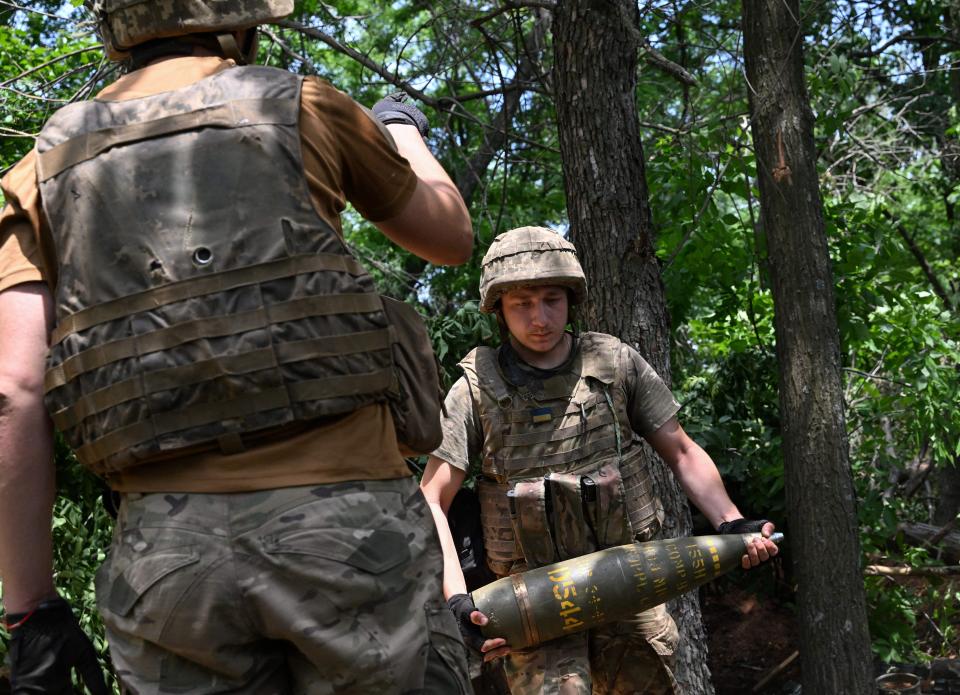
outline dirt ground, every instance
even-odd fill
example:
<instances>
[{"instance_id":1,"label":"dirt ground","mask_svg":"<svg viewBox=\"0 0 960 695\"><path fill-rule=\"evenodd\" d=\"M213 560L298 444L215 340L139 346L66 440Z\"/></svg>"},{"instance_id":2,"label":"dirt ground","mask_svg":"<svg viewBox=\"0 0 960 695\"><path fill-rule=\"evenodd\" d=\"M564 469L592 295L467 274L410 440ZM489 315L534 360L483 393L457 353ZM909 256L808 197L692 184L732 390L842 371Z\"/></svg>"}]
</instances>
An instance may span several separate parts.
<instances>
[{"instance_id":1,"label":"dirt ground","mask_svg":"<svg viewBox=\"0 0 960 695\"><path fill-rule=\"evenodd\" d=\"M702 608L705 625L708 632L709 664L717 695L746 695L773 670L788 659L798 648L796 619L788 607L781 605L773 598L753 595L735 587L724 587L722 593L708 590L702 597ZM784 685L789 681L796 682L800 680L799 660L795 656L793 661L757 693L769 695L783 692Z\"/></svg>"}]
</instances>

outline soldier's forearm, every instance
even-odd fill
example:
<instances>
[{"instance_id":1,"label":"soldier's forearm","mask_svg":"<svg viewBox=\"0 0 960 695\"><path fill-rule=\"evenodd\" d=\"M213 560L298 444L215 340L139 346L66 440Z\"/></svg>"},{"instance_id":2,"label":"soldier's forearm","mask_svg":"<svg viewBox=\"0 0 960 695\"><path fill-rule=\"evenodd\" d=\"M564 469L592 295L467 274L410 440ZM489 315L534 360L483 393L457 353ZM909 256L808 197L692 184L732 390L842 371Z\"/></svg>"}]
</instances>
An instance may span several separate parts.
<instances>
[{"instance_id":1,"label":"soldier's forearm","mask_svg":"<svg viewBox=\"0 0 960 695\"><path fill-rule=\"evenodd\" d=\"M443 587L444 597L448 598L456 594L467 593L466 583L459 563L459 559L446 516L438 503L429 503L437 530L443 554Z\"/></svg>"},{"instance_id":2,"label":"soldier's forearm","mask_svg":"<svg viewBox=\"0 0 960 695\"><path fill-rule=\"evenodd\" d=\"M52 318L51 302L48 290L41 283L25 283L0 292L0 404L0 578L3 582L4 608L11 613L28 612L39 602L53 595L51 518L55 489L52 427L43 403L43 370Z\"/></svg>"},{"instance_id":3,"label":"soldier's forearm","mask_svg":"<svg viewBox=\"0 0 960 695\"><path fill-rule=\"evenodd\" d=\"M3 583L3 602L6 613L20 613L29 611L39 602L55 594L52 573L52 545L51 522L53 501L55 493L52 434L46 412L35 408L19 408L14 401L18 397L0 396L4 402L0 416L0 577Z\"/></svg>"}]
</instances>

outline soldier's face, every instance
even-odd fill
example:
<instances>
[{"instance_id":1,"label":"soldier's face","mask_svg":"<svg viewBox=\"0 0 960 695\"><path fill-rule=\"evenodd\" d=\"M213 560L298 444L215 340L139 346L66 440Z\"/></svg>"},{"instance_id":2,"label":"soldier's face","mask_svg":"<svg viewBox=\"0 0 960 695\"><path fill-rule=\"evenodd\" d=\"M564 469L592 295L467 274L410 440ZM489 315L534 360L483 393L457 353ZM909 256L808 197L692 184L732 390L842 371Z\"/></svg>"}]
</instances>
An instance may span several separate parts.
<instances>
[{"instance_id":1,"label":"soldier's face","mask_svg":"<svg viewBox=\"0 0 960 695\"><path fill-rule=\"evenodd\" d=\"M558 347L563 337L568 318L568 298L566 289L559 286L536 286L527 288L520 288L508 291L501 296L501 304L503 317L512 336L524 347L536 353L547 353Z\"/></svg>"}]
</instances>

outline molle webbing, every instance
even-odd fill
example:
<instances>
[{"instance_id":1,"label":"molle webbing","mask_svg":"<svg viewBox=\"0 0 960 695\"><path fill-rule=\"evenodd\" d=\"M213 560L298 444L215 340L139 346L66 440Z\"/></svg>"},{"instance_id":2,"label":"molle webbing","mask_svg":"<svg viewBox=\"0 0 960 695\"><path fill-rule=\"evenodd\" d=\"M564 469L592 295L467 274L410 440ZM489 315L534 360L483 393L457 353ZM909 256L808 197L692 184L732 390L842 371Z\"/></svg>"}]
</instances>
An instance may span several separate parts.
<instances>
[{"instance_id":1,"label":"molle webbing","mask_svg":"<svg viewBox=\"0 0 960 695\"><path fill-rule=\"evenodd\" d=\"M287 278L306 272L337 271L357 276L365 274L363 268L352 258L340 256L304 255L208 275L193 279L170 284L93 306L65 317L58 323L51 336L51 343L58 344L68 335L113 320L172 303L250 285ZM320 298L310 297L297 300L301 306L320 306L325 299L333 310L354 311L373 311L380 307L379 297L364 292L360 300L348 295ZM292 319L283 317L283 312L288 311L290 315L302 314L299 318L311 315L323 315L321 310L298 312L296 302L289 302L284 306L272 308L271 313L280 321Z\"/></svg>"},{"instance_id":2,"label":"molle webbing","mask_svg":"<svg viewBox=\"0 0 960 695\"><path fill-rule=\"evenodd\" d=\"M110 127L82 134L65 141L42 153L37 159L38 181L42 183L56 176L71 167L93 158L114 147L153 138L191 131L201 128L230 128L260 125L295 125L288 102L278 99L246 99L204 108L198 110L120 126Z\"/></svg>"},{"instance_id":3,"label":"molle webbing","mask_svg":"<svg viewBox=\"0 0 960 695\"><path fill-rule=\"evenodd\" d=\"M42 130L37 144L41 193L58 258L57 317L45 377L46 404L55 422L84 463L100 474L154 459L217 447L227 454L241 451L246 441L396 397L399 391L392 351L397 338L369 276L313 207L301 159L299 128L301 77L267 67L231 68L183 88L129 101L76 103L58 111Z\"/></svg>"},{"instance_id":4,"label":"molle webbing","mask_svg":"<svg viewBox=\"0 0 960 695\"><path fill-rule=\"evenodd\" d=\"M612 509L622 503L633 534L647 537L656 531L657 507L650 474L644 463L642 445L636 442L627 416L625 373L621 363L621 344L614 337L589 332L580 337L579 355L572 361L570 372L547 379L538 389L530 385L518 388L511 386L501 374L495 350L480 347L460 362L475 398L484 437L483 468L489 486L480 501L486 503L485 528L490 534L499 533L502 545L509 545L503 531L496 531L498 515L493 505L504 506L494 495L505 495L507 490L519 490L521 483L571 473L575 479L591 478L596 486L602 487L600 500L609 500L600 508ZM611 526L601 533L603 543L617 538L624 524L603 513L595 521ZM512 557L506 552L488 551L488 561L494 571L503 574ZM599 484L609 480L609 490Z\"/></svg>"}]
</instances>

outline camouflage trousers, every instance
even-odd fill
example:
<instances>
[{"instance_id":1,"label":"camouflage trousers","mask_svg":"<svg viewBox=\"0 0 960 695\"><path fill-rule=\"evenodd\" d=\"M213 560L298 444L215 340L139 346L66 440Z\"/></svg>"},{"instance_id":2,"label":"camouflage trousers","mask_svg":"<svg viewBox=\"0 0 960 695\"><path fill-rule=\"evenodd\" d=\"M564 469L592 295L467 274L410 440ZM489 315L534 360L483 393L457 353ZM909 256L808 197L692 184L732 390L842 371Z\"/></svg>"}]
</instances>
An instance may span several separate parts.
<instances>
[{"instance_id":1,"label":"camouflage trousers","mask_svg":"<svg viewBox=\"0 0 960 695\"><path fill-rule=\"evenodd\" d=\"M516 651L504 658L504 670L513 695L679 695L679 689L672 673L673 654L678 640L677 627L663 605L638 614L632 620L615 623L548 642L533 649Z\"/></svg>"},{"instance_id":2,"label":"camouflage trousers","mask_svg":"<svg viewBox=\"0 0 960 695\"><path fill-rule=\"evenodd\" d=\"M465 651L454 617L442 602L440 546L429 509L413 478L394 480L354 482L232 494L128 494L123 497L110 555L97 574L97 599L106 627L112 660L124 693L202 693L391 695L470 694Z\"/></svg>"}]
</instances>

